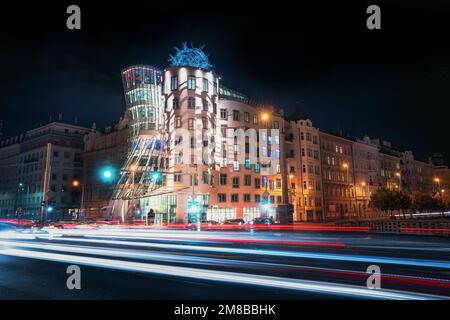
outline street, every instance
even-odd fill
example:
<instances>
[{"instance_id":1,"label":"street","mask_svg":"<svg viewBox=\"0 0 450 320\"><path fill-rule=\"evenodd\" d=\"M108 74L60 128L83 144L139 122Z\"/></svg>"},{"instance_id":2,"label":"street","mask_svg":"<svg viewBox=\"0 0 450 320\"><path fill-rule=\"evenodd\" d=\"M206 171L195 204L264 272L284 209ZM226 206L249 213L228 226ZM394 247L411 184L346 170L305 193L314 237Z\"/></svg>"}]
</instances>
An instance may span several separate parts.
<instances>
[{"instance_id":1,"label":"street","mask_svg":"<svg viewBox=\"0 0 450 320\"><path fill-rule=\"evenodd\" d=\"M7 229L0 230L0 299L446 299L450 297L450 241L446 238L399 235L376 235L362 232L304 231L214 231L172 230L110 226L91 228L87 225L71 229L49 229L37 232ZM81 289L69 290L66 286L67 278L71 275L66 272L68 265L79 265L81 270ZM366 272L369 265L378 265L381 271L381 289L367 289L366 282L370 275Z\"/></svg>"}]
</instances>

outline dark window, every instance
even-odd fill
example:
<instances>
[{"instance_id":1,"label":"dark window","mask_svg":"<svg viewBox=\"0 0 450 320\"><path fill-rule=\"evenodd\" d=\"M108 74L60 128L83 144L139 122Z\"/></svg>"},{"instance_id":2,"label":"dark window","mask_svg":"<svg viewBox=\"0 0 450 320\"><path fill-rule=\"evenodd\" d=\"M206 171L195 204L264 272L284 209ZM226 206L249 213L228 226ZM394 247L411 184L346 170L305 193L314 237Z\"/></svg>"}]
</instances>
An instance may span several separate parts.
<instances>
[{"instance_id":1,"label":"dark window","mask_svg":"<svg viewBox=\"0 0 450 320\"><path fill-rule=\"evenodd\" d=\"M178 77L176 76L172 76L171 79L171 90L173 91L178 89Z\"/></svg>"},{"instance_id":2,"label":"dark window","mask_svg":"<svg viewBox=\"0 0 450 320\"><path fill-rule=\"evenodd\" d=\"M193 97L189 97L188 100L188 108L195 108L195 98Z\"/></svg>"}]
</instances>

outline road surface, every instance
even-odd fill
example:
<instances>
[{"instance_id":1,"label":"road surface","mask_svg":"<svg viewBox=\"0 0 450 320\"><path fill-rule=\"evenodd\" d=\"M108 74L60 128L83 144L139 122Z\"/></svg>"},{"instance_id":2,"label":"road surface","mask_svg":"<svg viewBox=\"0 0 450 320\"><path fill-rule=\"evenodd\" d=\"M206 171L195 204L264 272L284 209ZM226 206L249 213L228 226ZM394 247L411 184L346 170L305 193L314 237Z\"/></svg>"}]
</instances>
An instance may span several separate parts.
<instances>
[{"instance_id":1,"label":"road surface","mask_svg":"<svg viewBox=\"0 0 450 320\"><path fill-rule=\"evenodd\" d=\"M450 299L450 242L447 238L399 235L377 235L353 232L341 232L221 231L160 230L105 226L97 229L86 226L75 229L59 229L33 233L8 229L0 230L0 299L354 299ZM67 278L71 275L66 272L69 265L79 265L81 272L81 289L69 290L66 285ZM381 289L368 289L366 283L369 276L366 269L372 265L378 266L381 271Z\"/></svg>"}]
</instances>

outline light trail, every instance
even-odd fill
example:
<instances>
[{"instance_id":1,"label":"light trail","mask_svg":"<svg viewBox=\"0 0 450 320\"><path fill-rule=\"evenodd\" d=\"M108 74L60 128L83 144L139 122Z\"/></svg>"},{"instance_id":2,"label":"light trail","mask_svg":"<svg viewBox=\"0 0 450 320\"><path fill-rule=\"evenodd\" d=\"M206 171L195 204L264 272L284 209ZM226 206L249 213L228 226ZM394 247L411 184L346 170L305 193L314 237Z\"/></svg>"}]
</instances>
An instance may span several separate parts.
<instances>
[{"instance_id":1,"label":"light trail","mask_svg":"<svg viewBox=\"0 0 450 320\"><path fill-rule=\"evenodd\" d=\"M423 294L410 293L391 290L372 290L355 286L347 285L341 285L316 281L303 280L232 272L172 266L117 260L79 256L44 252L13 249L5 248L7 249L0 249L1 254L11 256L64 263L77 264L95 267L126 271L140 272L194 279L233 283L241 285L245 284L249 285L279 288L291 290L308 291L316 292L324 294L334 294L360 298L375 299L420 300L439 299L445 299L445 297Z\"/></svg>"},{"instance_id":2,"label":"light trail","mask_svg":"<svg viewBox=\"0 0 450 320\"><path fill-rule=\"evenodd\" d=\"M191 263L189 264L241 267L247 266L248 267L258 268L265 267L287 269L304 270L316 272L323 272L356 276L367 277L367 273L363 272L343 269L325 268L297 265L251 261L217 258L196 257L172 254L148 252L140 252L121 249L113 249L97 247L87 247L72 245L68 245L45 243L31 243L20 241L2 241L1 243L6 246L65 252L105 256L134 259L154 260L170 262ZM393 274L383 274L382 279L397 282L402 282L432 286L437 286L446 288L450 288L450 280L433 278L408 276Z\"/></svg>"},{"instance_id":3,"label":"light trail","mask_svg":"<svg viewBox=\"0 0 450 320\"><path fill-rule=\"evenodd\" d=\"M353 262L376 263L382 263L398 265L403 265L449 269L450 269L450 262L438 260L431 260L404 258L399 258L375 256L367 256L363 255L359 256L347 254L320 253L296 251L288 251L257 249L234 248L222 247L214 247L187 245L173 244L156 243L114 240L106 240L100 238L110 238L113 236L97 236L91 235L87 237L92 239L55 238L55 241L65 241L120 245L142 247L155 248L172 249L194 251L227 253L271 256L288 257L327 260L349 261ZM113 238L132 239L132 237L115 237Z\"/></svg>"}]
</instances>

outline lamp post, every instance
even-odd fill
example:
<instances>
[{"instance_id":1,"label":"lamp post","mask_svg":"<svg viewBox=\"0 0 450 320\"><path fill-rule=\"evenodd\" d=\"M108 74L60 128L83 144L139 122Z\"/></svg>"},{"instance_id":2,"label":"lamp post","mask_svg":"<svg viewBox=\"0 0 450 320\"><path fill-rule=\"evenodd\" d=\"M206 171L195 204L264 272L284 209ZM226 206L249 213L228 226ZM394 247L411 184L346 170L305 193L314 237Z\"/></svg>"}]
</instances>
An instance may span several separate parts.
<instances>
[{"instance_id":1,"label":"lamp post","mask_svg":"<svg viewBox=\"0 0 450 320\"><path fill-rule=\"evenodd\" d=\"M441 189L440 184L440 178L437 177L433 180L437 183L438 193Z\"/></svg>"},{"instance_id":2,"label":"lamp post","mask_svg":"<svg viewBox=\"0 0 450 320\"><path fill-rule=\"evenodd\" d=\"M402 191L402 185L401 174L400 172L396 172L396 176L397 176L399 181L398 183L399 187L399 191Z\"/></svg>"},{"instance_id":3,"label":"lamp post","mask_svg":"<svg viewBox=\"0 0 450 320\"><path fill-rule=\"evenodd\" d=\"M342 165L342 166L346 171L346 181L348 184L347 188L349 192L349 201L350 209L352 208L351 199L351 186L349 182L349 164L346 162L345 161Z\"/></svg>"}]
</instances>

